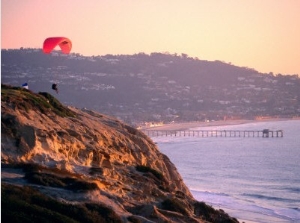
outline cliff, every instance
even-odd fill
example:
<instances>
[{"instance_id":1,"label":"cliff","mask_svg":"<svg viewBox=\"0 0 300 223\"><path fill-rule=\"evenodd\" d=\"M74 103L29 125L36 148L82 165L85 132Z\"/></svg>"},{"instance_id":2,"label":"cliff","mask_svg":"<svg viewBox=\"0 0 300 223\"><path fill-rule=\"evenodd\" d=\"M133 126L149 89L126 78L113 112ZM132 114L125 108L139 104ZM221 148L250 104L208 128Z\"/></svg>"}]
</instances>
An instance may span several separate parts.
<instances>
[{"instance_id":1,"label":"cliff","mask_svg":"<svg viewBox=\"0 0 300 223\"><path fill-rule=\"evenodd\" d=\"M1 94L1 136L2 220L8 219L25 222L37 222L41 220L45 222L189 222L238 222L220 210L215 210L202 202L195 201L172 162L164 154L160 153L155 143L140 131L111 117L88 110L64 106L50 94L41 92L37 94L25 89L2 85Z\"/></svg>"}]
</instances>

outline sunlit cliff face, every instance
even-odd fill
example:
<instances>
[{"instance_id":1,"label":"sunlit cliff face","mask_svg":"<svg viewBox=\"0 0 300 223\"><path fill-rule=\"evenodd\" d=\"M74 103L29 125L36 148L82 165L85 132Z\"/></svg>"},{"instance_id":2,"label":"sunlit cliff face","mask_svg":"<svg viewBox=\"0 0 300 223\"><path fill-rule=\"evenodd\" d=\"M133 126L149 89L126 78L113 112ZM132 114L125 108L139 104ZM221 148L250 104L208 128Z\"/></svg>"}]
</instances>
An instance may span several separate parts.
<instances>
[{"instance_id":1,"label":"sunlit cliff face","mask_svg":"<svg viewBox=\"0 0 300 223\"><path fill-rule=\"evenodd\" d=\"M40 192L68 203L91 203L108 206L118 217L126 222L128 217L136 216L133 219L144 219L142 222L167 220L172 218L172 222L202 222L203 209L207 205L195 201L189 190L183 182L175 167L166 156L162 154L151 140L141 132L113 118L91 111L65 107L48 93L35 94L23 88L14 88L2 85L1 94L2 98L1 121L1 142L2 174L2 182L10 182L10 184L28 184L32 186L36 185ZM236 221L223 212L219 212L214 210L208 220L219 215L236 223ZM8 177L11 171L18 171L18 175L24 174L21 180Z\"/></svg>"},{"instance_id":2,"label":"sunlit cliff face","mask_svg":"<svg viewBox=\"0 0 300 223\"><path fill-rule=\"evenodd\" d=\"M73 117L63 117L56 115L52 112L43 113L37 109L27 109L27 111L22 109L5 107L2 111L2 120L5 126L2 133L2 160L9 162L35 162L44 165L74 172L80 172L84 173L88 168L95 167L102 168L104 176L109 176L115 180L119 180L127 177L125 173L129 174L134 167L138 165L142 165L149 166L160 171L165 172L170 186L176 187L177 181L182 181L177 173L172 171L176 169L165 156L158 151L154 143L144 135L131 127L121 123L117 120L89 111L81 111L71 107ZM175 182L169 178L173 176L179 177ZM188 191L184 186L183 188L187 193ZM9 131L9 129L13 128L13 131Z\"/></svg>"}]
</instances>

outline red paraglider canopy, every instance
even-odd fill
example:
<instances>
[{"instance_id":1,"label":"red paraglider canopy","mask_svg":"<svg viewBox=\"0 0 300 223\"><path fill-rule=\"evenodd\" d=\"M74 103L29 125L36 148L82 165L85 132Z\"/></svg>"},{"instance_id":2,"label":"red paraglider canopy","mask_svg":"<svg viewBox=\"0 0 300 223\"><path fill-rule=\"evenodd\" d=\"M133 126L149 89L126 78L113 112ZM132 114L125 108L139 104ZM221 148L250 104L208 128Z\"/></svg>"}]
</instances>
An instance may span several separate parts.
<instances>
[{"instance_id":1,"label":"red paraglider canopy","mask_svg":"<svg viewBox=\"0 0 300 223\"><path fill-rule=\"evenodd\" d=\"M46 39L45 40L43 44L43 52L45 53L49 53L58 45L61 49L63 53L68 54L70 53L72 47L72 43L68 38L62 37L50 37Z\"/></svg>"}]
</instances>

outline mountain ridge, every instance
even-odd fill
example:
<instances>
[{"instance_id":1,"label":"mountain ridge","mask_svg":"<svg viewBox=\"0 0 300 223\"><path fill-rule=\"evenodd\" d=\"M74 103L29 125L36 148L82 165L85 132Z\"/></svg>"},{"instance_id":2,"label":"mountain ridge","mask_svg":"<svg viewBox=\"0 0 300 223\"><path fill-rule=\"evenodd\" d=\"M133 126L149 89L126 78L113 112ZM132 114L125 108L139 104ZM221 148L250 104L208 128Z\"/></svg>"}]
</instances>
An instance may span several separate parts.
<instances>
[{"instance_id":1,"label":"mountain ridge","mask_svg":"<svg viewBox=\"0 0 300 223\"><path fill-rule=\"evenodd\" d=\"M117 117L130 124L139 125L140 123L161 121L168 122L216 120L241 118L252 119L263 116L278 117L291 117L299 115L300 103L300 80L298 75L292 74L287 75L268 73L261 73L253 69L245 67L239 67L220 61L207 61L189 57L185 55L154 53L148 55L143 53L132 55L111 55L87 57L77 54L66 55L55 52L49 55L43 54L40 49L21 49L19 50L2 50L2 83L17 86L21 86L24 82L28 83L30 89L35 92L54 92L51 88L52 83L58 83L59 93L55 96L65 104L77 107L83 107Z\"/></svg>"}]
</instances>

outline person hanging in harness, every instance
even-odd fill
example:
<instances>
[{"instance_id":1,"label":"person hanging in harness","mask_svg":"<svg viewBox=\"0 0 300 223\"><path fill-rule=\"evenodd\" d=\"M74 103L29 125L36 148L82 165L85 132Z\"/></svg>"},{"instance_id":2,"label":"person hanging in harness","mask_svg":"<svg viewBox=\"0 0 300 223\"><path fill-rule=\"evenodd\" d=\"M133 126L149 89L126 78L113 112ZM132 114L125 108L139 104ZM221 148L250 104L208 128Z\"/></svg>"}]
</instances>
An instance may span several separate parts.
<instances>
[{"instance_id":1,"label":"person hanging in harness","mask_svg":"<svg viewBox=\"0 0 300 223\"><path fill-rule=\"evenodd\" d=\"M57 85L55 82L53 85L52 83L52 89L56 91L57 95L58 94L58 90Z\"/></svg>"}]
</instances>

